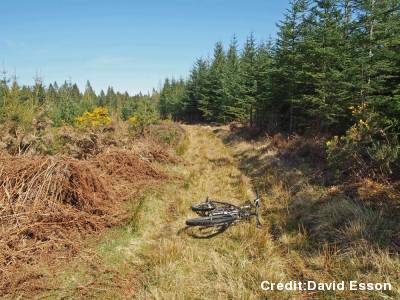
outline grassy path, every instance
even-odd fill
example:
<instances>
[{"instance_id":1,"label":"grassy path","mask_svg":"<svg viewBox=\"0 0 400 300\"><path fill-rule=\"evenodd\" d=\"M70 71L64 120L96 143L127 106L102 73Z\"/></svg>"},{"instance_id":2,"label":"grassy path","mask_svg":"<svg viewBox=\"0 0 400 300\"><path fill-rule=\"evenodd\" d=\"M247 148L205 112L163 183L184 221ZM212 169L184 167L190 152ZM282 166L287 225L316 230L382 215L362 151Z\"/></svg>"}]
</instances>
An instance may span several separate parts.
<instances>
[{"instance_id":1,"label":"grassy path","mask_svg":"<svg viewBox=\"0 0 400 300\"><path fill-rule=\"evenodd\" d=\"M134 239L125 249L127 255L134 261L139 273L139 293L135 295L140 299L256 299L266 295L260 289L261 280L284 280L286 276L284 263L269 236L267 226L262 229L257 229L254 222L233 226L223 233L210 239L195 239L183 231L185 219L193 214L189 209L191 204L205 198L208 194L220 199L227 199L238 203L254 197L249 179L240 172L228 149L210 130L196 126L185 126L189 137L189 144L184 156L186 164L172 167L171 172L178 174L184 178L183 183L166 185L161 192L148 196L140 217L139 237Z\"/></svg>"},{"instance_id":2,"label":"grassy path","mask_svg":"<svg viewBox=\"0 0 400 300\"><path fill-rule=\"evenodd\" d=\"M133 215L131 224L111 230L102 237L100 243L95 241L89 248L95 253L96 258L89 264L91 253L78 259L54 279L57 288L45 294L43 298L58 299L72 298L105 299L265 299L267 295L259 286L264 279L276 282L288 280L288 262L285 256L272 240L267 221L261 230L255 227L255 220L241 223L210 239L196 239L185 230L185 219L195 216L189 206L204 199L208 195L218 199L227 200L238 204L254 197L250 180L238 169L238 165L227 147L208 127L192 126L184 126L188 136L188 144L184 155L184 163L162 166L168 174L177 176L181 179L163 183L146 191L132 209ZM268 299L291 299L291 295L278 292L268 292Z\"/></svg>"}]
</instances>

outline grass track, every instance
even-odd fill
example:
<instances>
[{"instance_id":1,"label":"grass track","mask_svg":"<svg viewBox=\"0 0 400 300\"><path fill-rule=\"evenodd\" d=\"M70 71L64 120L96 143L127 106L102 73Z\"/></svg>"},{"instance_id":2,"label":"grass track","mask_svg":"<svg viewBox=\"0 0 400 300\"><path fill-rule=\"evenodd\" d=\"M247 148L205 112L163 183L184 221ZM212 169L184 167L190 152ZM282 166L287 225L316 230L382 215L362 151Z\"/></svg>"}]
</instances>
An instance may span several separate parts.
<instances>
[{"instance_id":1,"label":"grass track","mask_svg":"<svg viewBox=\"0 0 400 300\"><path fill-rule=\"evenodd\" d=\"M199 126L184 126L188 134L189 144L184 156L186 164L172 167L170 171L184 177L183 184L166 185L155 200L147 201L152 208L145 213L140 231L140 247L126 248L128 256L141 258L136 262L138 269L143 271L139 274L140 287L137 299L257 299L263 296L260 286L261 281L266 279L279 281L285 279L287 275L285 263L270 237L267 226L260 230L256 228L255 221L234 226L223 233L210 239L194 239L183 230L185 219L193 214L190 210L190 205L204 198L208 195L238 203L254 197L249 179L240 172L228 148L211 131ZM156 209L163 213L154 214ZM139 241L132 241L136 246ZM283 296L275 294L278 299Z\"/></svg>"}]
</instances>

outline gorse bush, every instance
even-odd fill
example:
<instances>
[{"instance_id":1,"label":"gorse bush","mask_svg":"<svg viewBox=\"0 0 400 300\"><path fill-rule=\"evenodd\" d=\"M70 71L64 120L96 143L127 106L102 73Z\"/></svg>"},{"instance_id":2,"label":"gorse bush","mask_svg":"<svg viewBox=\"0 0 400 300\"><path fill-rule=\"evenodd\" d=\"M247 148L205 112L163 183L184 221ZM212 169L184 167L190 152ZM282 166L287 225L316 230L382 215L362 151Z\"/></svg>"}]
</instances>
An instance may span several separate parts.
<instances>
[{"instance_id":1,"label":"gorse bush","mask_svg":"<svg viewBox=\"0 0 400 300\"><path fill-rule=\"evenodd\" d=\"M137 117L133 115L134 116L129 117L128 119L128 123L131 129L135 130L138 127L139 121Z\"/></svg>"},{"instance_id":2,"label":"gorse bush","mask_svg":"<svg viewBox=\"0 0 400 300\"><path fill-rule=\"evenodd\" d=\"M96 128L104 126L109 125L112 121L107 108L101 107L97 107L91 112L86 112L81 116L76 118L75 123L78 128L86 129L89 128Z\"/></svg>"},{"instance_id":3,"label":"gorse bush","mask_svg":"<svg viewBox=\"0 0 400 300\"><path fill-rule=\"evenodd\" d=\"M356 123L341 137L335 136L327 142L328 159L331 165L341 171L341 173L351 173L361 177L366 177L379 178L384 177L399 176L398 171L400 164L400 146L397 134L392 133L387 129L382 127L379 121L373 118L365 120L361 119Z\"/></svg>"}]
</instances>

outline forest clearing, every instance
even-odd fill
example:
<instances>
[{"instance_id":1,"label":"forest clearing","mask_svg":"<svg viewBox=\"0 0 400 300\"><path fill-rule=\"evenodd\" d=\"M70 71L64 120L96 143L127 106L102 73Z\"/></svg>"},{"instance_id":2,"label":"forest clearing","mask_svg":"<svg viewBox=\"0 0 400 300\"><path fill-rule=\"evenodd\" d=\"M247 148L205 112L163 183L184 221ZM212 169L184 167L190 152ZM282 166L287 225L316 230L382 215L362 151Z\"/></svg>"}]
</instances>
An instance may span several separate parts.
<instances>
[{"instance_id":1,"label":"forest clearing","mask_svg":"<svg viewBox=\"0 0 400 300\"><path fill-rule=\"evenodd\" d=\"M15 0L2 3L0 47L0 271L0 298L6 299L400 299L400 0L351 0L213 1L141 1Z\"/></svg>"},{"instance_id":2,"label":"forest clearing","mask_svg":"<svg viewBox=\"0 0 400 300\"><path fill-rule=\"evenodd\" d=\"M394 288L388 292L333 292L294 291L283 294L289 299L296 298L342 297L346 298L367 297L396 299L399 294L399 256L390 254L398 250L396 234L383 237L381 231L398 232L388 217L365 203L383 195L390 199L392 191L381 186L365 187L374 183L368 182L345 186L324 186L312 168L303 160L313 148L311 142L292 149L282 137L252 139L244 128L231 129L227 126L217 127L184 125L186 137L179 142L184 144L179 156L161 151L140 155L151 159L156 166L152 166L128 152L106 153L108 164L115 159L131 159L121 164L124 168L109 167L98 180L115 179L96 189L98 193L122 193L129 196L105 199L97 203L85 198L90 192L79 188L93 189L92 177L85 174L85 183L73 182L74 190L80 193L76 200L90 203L64 203L60 212L59 203L53 203L54 209L27 211L31 219L24 232L13 233L14 226L4 233L15 240L15 248L4 251L2 255L12 255L16 264L9 265L11 277L3 277L2 296L12 298L31 295L53 299L67 298L206 299L258 299L263 298L282 299L282 291L263 291L260 286L263 280L277 282L313 280L317 282L336 281L390 282ZM261 190L262 228L256 228L254 220L229 227L225 232L209 239L197 239L185 226L185 219L193 215L189 205L200 201L208 195L238 204L254 197L254 188ZM41 166L37 173L48 177L65 175L57 173L61 169L71 172L63 163L73 165L84 163L66 160L61 163L31 160L31 164ZM32 188L30 201L37 200L37 192L45 193L42 188ZM107 178L107 170L117 172ZM387 243L387 247L378 247L377 243ZM385 212L388 216L396 213L390 210ZM101 167L97 157L95 167ZM143 186L139 190L137 182L142 182ZM124 218L117 214L124 212Z\"/></svg>"}]
</instances>

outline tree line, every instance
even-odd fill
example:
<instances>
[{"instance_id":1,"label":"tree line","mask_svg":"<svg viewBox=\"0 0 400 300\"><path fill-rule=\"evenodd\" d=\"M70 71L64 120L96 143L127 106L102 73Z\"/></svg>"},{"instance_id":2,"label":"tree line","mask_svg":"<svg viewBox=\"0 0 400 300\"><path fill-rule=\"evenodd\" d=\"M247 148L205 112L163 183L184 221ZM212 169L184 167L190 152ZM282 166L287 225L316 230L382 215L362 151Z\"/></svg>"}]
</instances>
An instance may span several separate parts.
<instances>
[{"instance_id":1,"label":"tree line","mask_svg":"<svg viewBox=\"0 0 400 300\"><path fill-rule=\"evenodd\" d=\"M115 119L126 120L135 113L139 111L146 112L146 116L153 115L159 115L156 107L159 95L155 90L150 94L144 95L140 93L132 96L127 93L115 92L113 88L109 87L105 93L102 89L97 95L88 80L87 82L84 91L80 91L78 85L66 81L60 86L55 82L45 86L41 80L37 77L33 86L24 85L20 86L16 79L10 79L5 71L0 81L0 123L12 122L18 125L23 125L27 130L32 124L32 120L39 114L47 117L52 121L54 126L73 125L77 117L97 107L102 107L107 108Z\"/></svg>"},{"instance_id":2,"label":"tree line","mask_svg":"<svg viewBox=\"0 0 400 300\"><path fill-rule=\"evenodd\" d=\"M183 80L166 79L160 95L160 116L192 122L213 122L224 123L236 121L271 132L320 134L338 137L329 142L332 157L336 157L335 147L357 149L361 161L379 161L379 165L388 166L399 159L398 137L400 130L400 8L398 0L293 0L278 27L277 40L265 42L257 42L251 33L240 50L235 36L226 50L221 42L216 43L212 57L207 59L201 58L196 61L187 79Z\"/></svg>"}]
</instances>

